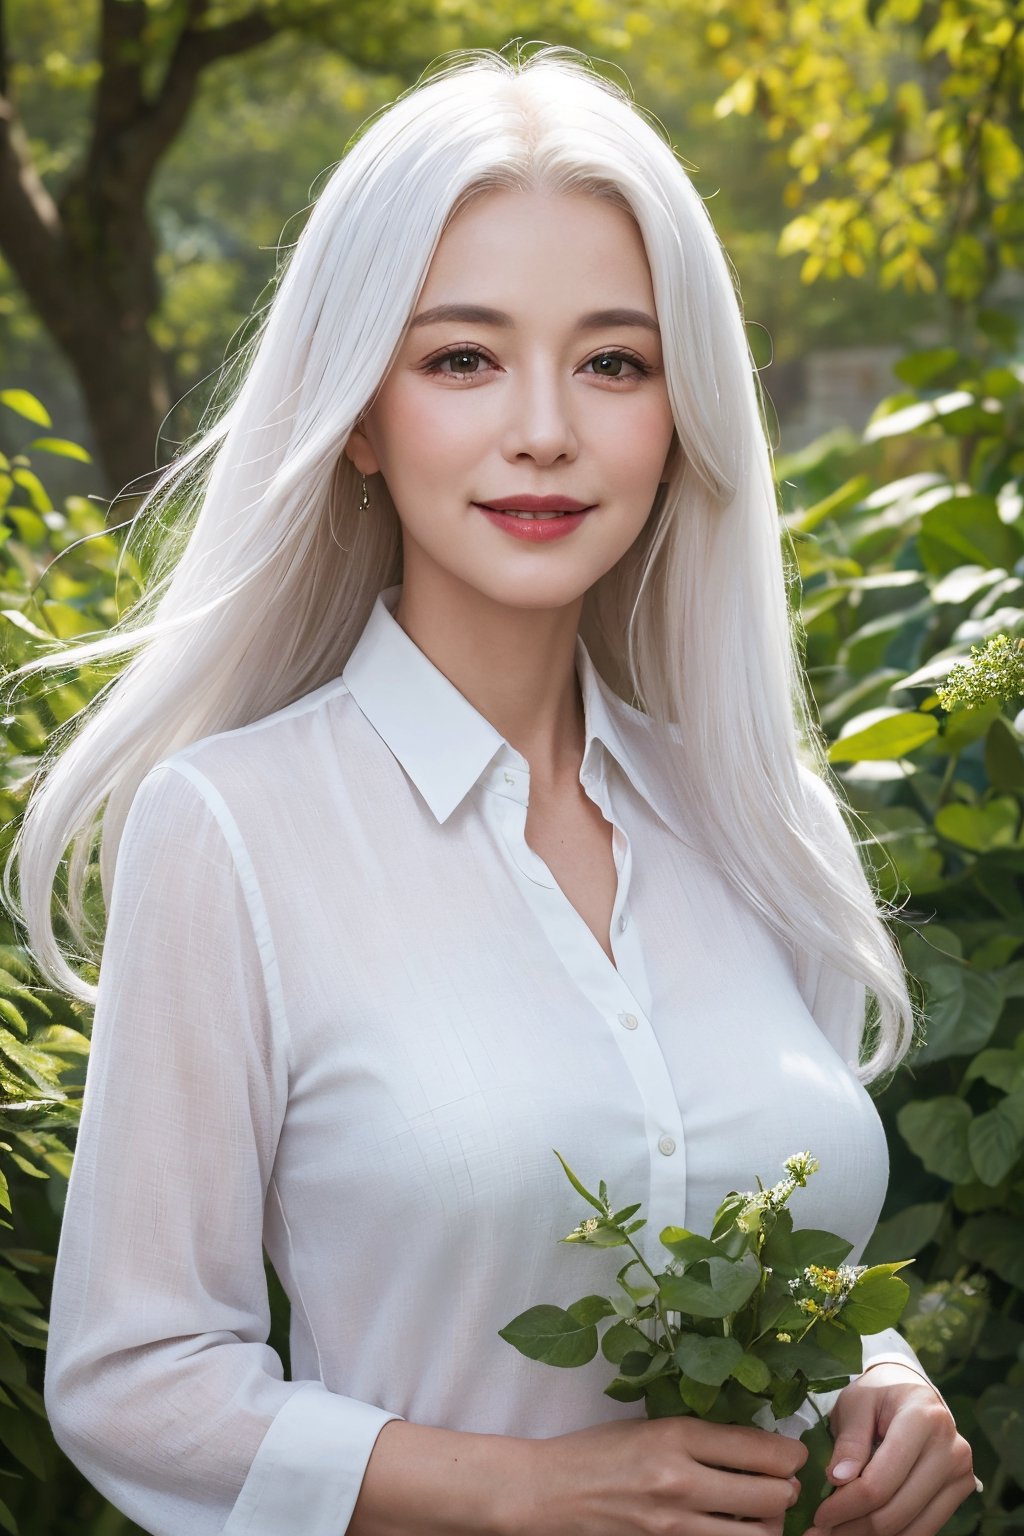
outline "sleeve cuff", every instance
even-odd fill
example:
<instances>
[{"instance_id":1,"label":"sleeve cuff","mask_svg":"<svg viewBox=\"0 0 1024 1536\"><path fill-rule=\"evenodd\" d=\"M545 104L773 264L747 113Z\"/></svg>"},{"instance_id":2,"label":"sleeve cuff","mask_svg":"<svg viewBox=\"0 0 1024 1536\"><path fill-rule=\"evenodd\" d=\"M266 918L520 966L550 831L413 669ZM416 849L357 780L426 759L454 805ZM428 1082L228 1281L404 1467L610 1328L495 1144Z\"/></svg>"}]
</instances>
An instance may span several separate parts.
<instances>
[{"instance_id":1,"label":"sleeve cuff","mask_svg":"<svg viewBox=\"0 0 1024 1536\"><path fill-rule=\"evenodd\" d=\"M899 1364L910 1368L926 1382L944 1403L944 1399L911 1347L895 1329L886 1329L876 1334L864 1336L862 1373L879 1364Z\"/></svg>"},{"instance_id":2,"label":"sleeve cuff","mask_svg":"<svg viewBox=\"0 0 1024 1536\"><path fill-rule=\"evenodd\" d=\"M276 1536L293 1529L299 1511L303 1536L341 1536L347 1530L376 1438L385 1423L403 1417L364 1402L329 1392L320 1382L307 1382L295 1391L273 1419L261 1443L221 1536Z\"/></svg>"}]
</instances>

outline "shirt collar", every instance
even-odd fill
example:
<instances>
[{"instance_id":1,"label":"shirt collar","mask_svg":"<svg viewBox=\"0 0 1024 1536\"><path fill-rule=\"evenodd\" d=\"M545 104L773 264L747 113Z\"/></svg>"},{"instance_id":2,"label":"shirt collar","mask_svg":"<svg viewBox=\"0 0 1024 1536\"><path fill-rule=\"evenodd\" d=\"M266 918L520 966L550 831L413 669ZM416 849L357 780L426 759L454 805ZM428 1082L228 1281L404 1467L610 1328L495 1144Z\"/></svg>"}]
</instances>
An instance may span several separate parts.
<instances>
[{"instance_id":1,"label":"shirt collar","mask_svg":"<svg viewBox=\"0 0 1024 1536\"><path fill-rule=\"evenodd\" d=\"M361 711L419 790L439 823L444 823L493 762L529 773L529 764L429 659L393 617L403 587L399 584L381 590L363 631L342 672L343 681ZM645 715L625 704L607 685L594 666L582 638L577 635L576 662L585 715L584 773L599 768L600 746L608 751L644 799L672 827L672 803L652 751L644 750L650 728Z\"/></svg>"}]
</instances>

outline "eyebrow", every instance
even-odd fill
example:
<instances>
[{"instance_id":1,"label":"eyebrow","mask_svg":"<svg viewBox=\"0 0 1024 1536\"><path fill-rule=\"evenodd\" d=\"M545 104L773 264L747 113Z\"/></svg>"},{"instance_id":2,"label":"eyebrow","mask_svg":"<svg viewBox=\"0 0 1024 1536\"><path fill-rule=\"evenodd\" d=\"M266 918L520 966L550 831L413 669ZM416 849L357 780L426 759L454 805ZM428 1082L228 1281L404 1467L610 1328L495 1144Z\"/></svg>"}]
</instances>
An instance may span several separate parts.
<instances>
[{"instance_id":1,"label":"eyebrow","mask_svg":"<svg viewBox=\"0 0 1024 1536\"><path fill-rule=\"evenodd\" d=\"M412 320L410 329L447 321L456 321L512 329L515 323L511 315L483 305L449 303L436 306L421 313ZM581 317L576 328L581 331L617 327L644 328L657 334L660 329L656 320L644 311L630 308L609 308L588 313Z\"/></svg>"}]
</instances>

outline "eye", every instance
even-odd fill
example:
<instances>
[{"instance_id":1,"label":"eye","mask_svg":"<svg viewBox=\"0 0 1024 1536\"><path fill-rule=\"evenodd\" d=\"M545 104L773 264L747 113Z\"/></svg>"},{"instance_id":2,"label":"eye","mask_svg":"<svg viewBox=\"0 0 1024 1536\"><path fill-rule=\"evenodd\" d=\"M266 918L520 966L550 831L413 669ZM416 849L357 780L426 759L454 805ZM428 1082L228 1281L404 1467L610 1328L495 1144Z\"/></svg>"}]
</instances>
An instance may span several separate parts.
<instances>
[{"instance_id":1,"label":"eye","mask_svg":"<svg viewBox=\"0 0 1024 1536\"><path fill-rule=\"evenodd\" d=\"M651 371L649 367L642 359L623 351L610 351L599 354L584 364L584 368L594 367L595 376L614 380L641 377L646 377Z\"/></svg>"},{"instance_id":2,"label":"eye","mask_svg":"<svg viewBox=\"0 0 1024 1536\"><path fill-rule=\"evenodd\" d=\"M484 353L477 348L470 346L459 346L445 351L428 360L422 368L425 373L457 378L465 378L475 376L484 371L481 365L488 361ZM451 367L444 366L450 363Z\"/></svg>"}]
</instances>

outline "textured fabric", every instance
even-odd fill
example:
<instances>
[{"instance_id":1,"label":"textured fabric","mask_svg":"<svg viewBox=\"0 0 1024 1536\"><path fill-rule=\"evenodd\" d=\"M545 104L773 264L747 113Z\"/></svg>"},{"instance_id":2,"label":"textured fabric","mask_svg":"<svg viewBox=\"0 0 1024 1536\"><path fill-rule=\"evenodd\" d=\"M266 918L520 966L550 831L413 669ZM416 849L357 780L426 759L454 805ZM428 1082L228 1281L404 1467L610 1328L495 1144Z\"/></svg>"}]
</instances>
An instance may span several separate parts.
<instances>
[{"instance_id":1,"label":"textured fabric","mask_svg":"<svg viewBox=\"0 0 1024 1536\"><path fill-rule=\"evenodd\" d=\"M667 1262L656 1235L669 1222L705 1231L725 1190L779 1177L784 1157L809 1147L822 1169L793 1202L797 1223L844 1232L858 1257L878 1218L887 1179L886 1141L874 1106L852 1072L865 1002L861 986L790 951L692 848L670 805L644 717L611 694L577 641L587 731L580 782L613 826L618 883L610 934L614 966L525 839L529 765L430 662L392 617L401 587L384 590L342 676L274 715L175 752L147 774L132 804L116 863L82 1119L55 1273L45 1399L58 1442L102 1493L154 1536L280 1536L300 1510L302 1536L343 1536L378 1430L392 1417L460 1430L545 1437L645 1411L606 1397L607 1362L562 1371L528 1361L497 1335L524 1308L613 1288L622 1253L558 1244L585 1213L552 1148L589 1184L604 1178L616 1203L642 1201L648 1224L635 1239L655 1268ZM290 1381L270 1346L263 1245L292 1302ZM809 783L813 811L830 825L839 858L857 856L835 808ZM870 1339L866 1361L915 1358L893 1331Z\"/></svg>"}]
</instances>

